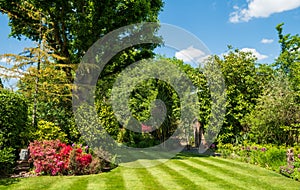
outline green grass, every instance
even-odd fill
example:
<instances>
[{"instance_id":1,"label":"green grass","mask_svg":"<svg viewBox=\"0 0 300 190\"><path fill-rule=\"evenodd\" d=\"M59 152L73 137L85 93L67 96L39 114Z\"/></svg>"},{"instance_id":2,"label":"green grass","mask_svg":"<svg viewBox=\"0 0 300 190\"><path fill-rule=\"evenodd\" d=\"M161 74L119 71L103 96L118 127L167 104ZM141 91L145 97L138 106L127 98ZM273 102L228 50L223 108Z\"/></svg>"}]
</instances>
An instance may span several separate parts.
<instances>
[{"instance_id":1,"label":"green grass","mask_svg":"<svg viewBox=\"0 0 300 190\"><path fill-rule=\"evenodd\" d=\"M194 155L181 154L166 162L160 164L161 160L151 160L151 155L148 155L150 159L137 160L134 164L136 168L132 168L124 166L120 166L110 172L95 175L83 176L58 176L54 177L46 176L21 179L4 179L0 180L0 190L60 190L87 190L110 189L122 189L135 190L152 189L156 190L171 189L205 189L209 190L218 189L245 189L249 190L254 189L271 189L278 190L283 189L300 190L300 182L284 177L276 173L257 166L226 159L213 157L199 157ZM153 167L141 168L137 167L143 165L150 163L153 164L159 164Z\"/></svg>"}]
</instances>

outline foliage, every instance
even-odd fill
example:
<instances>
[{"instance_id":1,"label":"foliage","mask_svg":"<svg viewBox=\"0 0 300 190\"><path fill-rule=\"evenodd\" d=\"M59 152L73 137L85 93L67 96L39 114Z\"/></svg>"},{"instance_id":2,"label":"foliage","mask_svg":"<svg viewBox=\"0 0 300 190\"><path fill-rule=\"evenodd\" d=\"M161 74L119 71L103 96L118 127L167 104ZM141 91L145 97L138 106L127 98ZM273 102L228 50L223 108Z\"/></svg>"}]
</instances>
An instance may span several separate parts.
<instances>
[{"instance_id":1,"label":"foliage","mask_svg":"<svg viewBox=\"0 0 300 190\"><path fill-rule=\"evenodd\" d=\"M27 103L24 97L18 94L8 91L4 89L0 89L0 171L1 175L6 175L12 172L12 171L17 154L20 148L23 148L27 144L29 136L29 130L27 127Z\"/></svg>"},{"instance_id":2,"label":"foliage","mask_svg":"<svg viewBox=\"0 0 300 190\"><path fill-rule=\"evenodd\" d=\"M219 65L225 79L226 91L227 98L226 101L226 111L225 120L219 136L218 140L224 143L233 142L237 136L246 131L243 127L241 121L244 116L251 112L254 107L256 103L256 100L261 90L259 85L260 85L257 74L256 63L257 58L249 52L243 52L236 49L235 50L229 49L230 50L222 59L215 55L215 62Z\"/></svg>"},{"instance_id":3,"label":"foliage","mask_svg":"<svg viewBox=\"0 0 300 190\"><path fill-rule=\"evenodd\" d=\"M35 131L33 135L35 140L41 141L42 140L55 140L57 139L63 142L65 142L67 141L66 137L67 135L63 132L61 131L60 127L56 126L54 123L42 120L41 119L38 123L37 129Z\"/></svg>"},{"instance_id":4,"label":"foliage","mask_svg":"<svg viewBox=\"0 0 300 190\"><path fill-rule=\"evenodd\" d=\"M283 23L282 23L276 26L277 33L278 31L279 42L281 46L281 52L277 59L276 60L275 64L276 68L281 70L287 77L290 83L292 88L297 94L297 101L299 104L300 98L300 54L299 50L300 44L300 38L299 34L294 35L288 34L284 35L283 32Z\"/></svg>"},{"instance_id":5,"label":"foliage","mask_svg":"<svg viewBox=\"0 0 300 190\"><path fill-rule=\"evenodd\" d=\"M144 22L157 22L158 14L163 4L162 0L145 1L147 0L129 1L117 1L71 0L65 1L51 0L46 2L33 0L18 0L14 1L0 1L0 11L8 15L11 28L11 36L19 39L22 35L34 41L38 42L38 48L27 48L25 56L8 54L3 56L9 57L12 63L15 64L11 69L17 74L13 76L18 78L18 74L25 75L21 80L19 88L22 93L26 94L32 104L32 121L34 127L39 119L51 122L60 127L67 136L70 141L78 141L79 136L72 113L71 90L74 77L74 71L85 53L92 45L95 42L109 32L126 25ZM119 72L121 68L125 67L132 61L153 56L152 50L158 45L148 44L143 44L136 47L132 47L125 50L114 57L104 75L109 76ZM20 72L19 68L28 69L28 73ZM106 109L106 105L100 106ZM29 68L28 65L34 65Z\"/></svg>"},{"instance_id":6,"label":"foliage","mask_svg":"<svg viewBox=\"0 0 300 190\"><path fill-rule=\"evenodd\" d=\"M30 159L33 163L35 167L35 172L38 174L48 174L52 175L65 174L71 174L75 175L84 174L89 174L92 172L96 172L100 171L96 169L97 165L97 160L91 165L93 159L91 154L86 153L81 147L72 147L63 143L58 140L46 140L42 141L35 141L29 144L30 155Z\"/></svg>"},{"instance_id":7,"label":"foliage","mask_svg":"<svg viewBox=\"0 0 300 190\"><path fill-rule=\"evenodd\" d=\"M151 146L155 144L163 142L171 136L178 126L180 117L180 100L178 95L175 91L174 87L164 81L152 78L139 82L130 93L128 104L129 109L132 115L140 124L136 128L141 128L140 133L130 131L125 129L125 125L131 127L136 123L131 120L122 121L120 124L116 119L115 114L120 115L124 114L122 111L118 110L113 111L110 103L112 100L110 99L113 86L115 82L114 76L104 77L99 80L97 86L96 107L99 117L100 123L113 138L117 139L119 143L124 143L130 146L144 147ZM206 81L202 72L181 61L174 58L170 59L162 57L157 57L152 61L172 64L179 70L187 75L187 76L198 89L201 99L199 102L203 108L199 111L201 120L207 122L209 111L205 110L205 109L210 102L207 97L202 97L203 94L207 95L208 91ZM163 113L161 112L166 112L166 116L163 121L157 122L160 125L156 127L150 118L158 118L156 114ZM137 76L136 78L130 77L123 80L127 82L137 80L140 70L137 69L132 71ZM114 86L114 91L117 91L118 96L122 97L125 92L124 90L117 89ZM148 126L152 128L158 128L155 130L143 131L143 126ZM156 64L151 64L152 71L156 69L160 72L167 72L165 71L161 71L161 68L155 68ZM117 98L113 100L116 105L122 105L117 103L121 99ZM160 102L164 103L163 107Z\"/></svg>"},{"instance_id":8,"label":"foliage","mask_svg":"<svg viewBox=\"0 0 300 190\"><path fill-rule=\"evenodd\" d=\"M1 142L3 147L11 147L15 149L23 148L24 145L27 146L28 135L29 131L27 127L27 115L28 110L27 103L25 99L22 95L15 93L2 89L0 92L0 133L2 139Z\"/></svg>"},{"instance_id":9,"label":"foliage","mask_svg":"<svg viewBox=\"0 0 300 190\"><path fill-rule=\"evenodd\" d=\"M66 59L55 53L55 49L52 48L47 41L47 35L53 30L49 29L47 30L43 28L45 24L39 10L26 1L22 7L28 11L28 19L36 22L37 31L40 39L37 47L25 48L23 53L17 54L5 54L0 57L5 57L8 61L9 67L4 67L5 72L1 74L6 78L19 78L18 88L18 92L22 93L28 100L29 106L29 115L32 115L31 120L33 128L36 128L39 120L44 120L52 122L63 130L67 134L67 138L73 141L78 140L79 136L78 132L75 127L72 117L71 102L71 90L72 86L64 70L67 68L74 68L74 65L70 64L57 64L57 62ZM4 73L13 73L11 76Z\"/></svg>"},{"instance_id":10,"label":"foliage","mask_svg":"<svg viewBox=\"0 0 300 190\"><path fill-rule=\"evenodd\" d=\"M288 80L282 73L277 73L272 80L270 80L268 84L264 86L262 95L257 99L257 104L254 110L244 118L244 123L249 129L249 139L257 143L272 143L280 145L282 144L293 145L298 139L299 130L297 132L297 124L300 120L300 116L299 114L300 108L298 104L295 104L295 93L292 89Z\"/></svg>"},{"instance_id":11,"label":"foliage","mask_svg":"<svg viewBox=\"0 0 300 190\"><path fill-rule=\"evenodd\" d=\"M4 144L5 139L3 138L3 134L0 134L0 176L3 176L8 174L12 172L12 169L14 165L15 157L15 149L11 147L7 147L3 146Z\"/></svg>"},{"instance_id":12,"label":"foliage","mask_svg":"<svg viewBox=\"0 0 300 190\"><path fill-rule=\"evenodd\" d=\"M23 0L15 0L13 1L1 1L0 6L0 11L9 15L9 24L11 27L11 36L19 38L23 35L34 41L38 41L40 37L37 24L39 21L31 19L32 12L31 11L32 7L38 10L45 22L43 26L43 30L51 30L46 37L48 42L56 54L67 59L60 62L66 64L73 63L79 63L81 58L92 44L109 32L113 30L129 24L144 22L157 22L158 13L161 9L163 4L161 0L145 1L147 0L129 1L120 0L114 1L107 0L103 1L91 0L73 0L61 1L57 0L41 1L31 0L27 1ZM70 69L64 68L69 75Z\"/></svg>"}]
</instances>

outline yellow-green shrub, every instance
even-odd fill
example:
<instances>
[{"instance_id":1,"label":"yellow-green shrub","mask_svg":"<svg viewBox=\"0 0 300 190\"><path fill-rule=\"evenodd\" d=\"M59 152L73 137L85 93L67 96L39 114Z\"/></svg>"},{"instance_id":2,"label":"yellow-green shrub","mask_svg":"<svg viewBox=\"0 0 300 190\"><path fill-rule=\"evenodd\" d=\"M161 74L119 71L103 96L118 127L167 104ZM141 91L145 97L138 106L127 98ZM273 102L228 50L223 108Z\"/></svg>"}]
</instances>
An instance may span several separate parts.
<instances>
[{"instance_id":1,"label":"yellow-green shrub","mask_svg":"<svg viewBox=\"0 0 300 190\"><path fill-rule=\"evenodd\" d=\"M58 139L63 142L66 142L67 140L67 135L63 132L62 132L60 127L56 126L54 123L42 120L41 119L38 123L37 128L33 135L36 141L37 140L54 140Z\"/></svg>"}]
</instances>

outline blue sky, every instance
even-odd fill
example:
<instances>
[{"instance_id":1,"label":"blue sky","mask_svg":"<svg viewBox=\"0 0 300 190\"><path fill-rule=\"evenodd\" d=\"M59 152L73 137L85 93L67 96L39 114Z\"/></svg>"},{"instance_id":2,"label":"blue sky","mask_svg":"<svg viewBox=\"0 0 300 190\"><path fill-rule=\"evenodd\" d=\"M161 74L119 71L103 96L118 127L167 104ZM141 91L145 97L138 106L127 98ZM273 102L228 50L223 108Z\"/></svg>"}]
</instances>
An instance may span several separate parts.
<instances>
[{"instance_id":1,"label":"blue sky","mask_svg":"<svg viewBox=\"0 0 300 190\"><path fill-rule=\"evenodd\" d=\"M210 50L214 54L219 55L227 52L227 45L231 45L236 48L247 50L254 49L259 53L259 62L266 63L271 63L278 55L280 51L280 46L278 42L277 32L275 28L277 24L284 22L284 33L288 33L295 34L300 33L300 0L210 0L165 0L165 5L164 10L159 17L161 22L175 25L183 28L196 35Z\"/></svg>"},{"instance_id":2,"label":"blue sky","mask_svg":"<svg viewBox=\"0 0 300 190\"><path fill-rule=\"evenodd\" d=\"M259 58L259 62L266 63L271 63L279 53L280 49L277 34L275 27L278 23L285 22L284 33L288 33L295 34L300 33L300 0L165 0L165 5L159 17L161 22L171 24L182 28L194 34L208 47L212 54L220 55L227 52L227 45L231 45L236 48L243 49L246 51L256 51ZM24 47L32 46L32 42L25 40L20 41L8 37L10 30L8 23L7 15L0 15L0 54L7 53L18 53L22 51ZM178 55L179 51L168 52L168 56ZM191 47L181 49L186 52L191 51Z\"/></svg>"}]
</instances>

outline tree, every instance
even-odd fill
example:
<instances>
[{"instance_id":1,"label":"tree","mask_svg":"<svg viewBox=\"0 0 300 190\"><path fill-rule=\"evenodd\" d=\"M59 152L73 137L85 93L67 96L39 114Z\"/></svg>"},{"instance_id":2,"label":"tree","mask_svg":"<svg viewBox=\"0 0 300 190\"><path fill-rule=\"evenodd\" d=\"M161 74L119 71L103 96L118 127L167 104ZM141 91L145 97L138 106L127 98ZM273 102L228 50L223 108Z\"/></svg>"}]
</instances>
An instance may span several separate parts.
<instances>
[{"instance_id":1,"label":"tree","mask_svg":"<svg viewBox=\"0 0 300 190\"><path fill-rule=\"evenodd\" d=\"M54 53L54 51L47 43L46 38L48 31L42 31L43 26L43 22L38 22L40 35L41 39L36 47L25 48L24 52L17 54L5 54L1 56L6 58L11 66L1 68L7 71L0 74L1 75L6 78L19 78L18 88L18 92L22 93L29 101L29 114L31 115L32 125L35 129L37 126L38 120L50 121L61 128L67 134L69 140L73 141L79 138L72 117L72 112L68 107L72 97L71 91L72 87L65 72L62 70L66 67L72 68L74 65L59 64L54 60L61 60L66 59ZM41 21L41 15L38 10L33 8L31 14L29 14L32 20ZM8 75L5 73L13 73Z\"/></svg>"},{"instance_id":2,"label":"tree","mask_svg":"<svg viewBox=\"0 0 300 190\"><path fill-rule=\"evenodd\" d=\"M11 36L20 39L22 35L34 41L41 40L39 29L39 21L27 16L32 14L32 8L38 10L44 22L43 27L43 31L50 31L46 36L46 41L56 54L66 59L57 61L62 64L79 63L82 57L91 45L103 36L113 30L126 25L142 22L157 22L158 14L161 9L163 4L161 0L154 0L150 1L144 0L131 1L111 0L106 0L102 1L96 0L66 0L68 1L52 0L43 1L37 0L6 0L0 2L0 11L9 15L9 24L11 27ZM70 81L73 82L72 69L66 66L64 69Z\"/></svg>"},{"instance_id":3,"label":"tree","mask_svg":"<svg viewBox=\"0 0 300 190\"><path fill-rule=\"evenodd\" d=\"M193 84L198 90L194 89L194 93L198 93L201 110L194 110L199 113L198 118L205 123L208 123L210 110L206 110L210 102L208 92L207 83L202 72L197 69L190 66L175 58L170 59L164 57L158 56L149 64L150 68L140 66L132 70L128 69L125 73L130 74L121 80L125 81L118 87L112 85L116 82L114 78L106 77L101 78L98 82L98 86L97 93L101 95L96 97L95 103L97 108L100 121L102 125L111 136L124 143L128 144L145 146L145 143L149 141L148 146L153 146L153 139L156 143L162 143L172 136L174 132L178 127L181 116L180 110L185 106L190 108L196 105L180 105L180 98L172 85L167 82L155 78L151 78L146 80L141 80L141 69L146 74L150 69L155 72L158 76L169 76L178 79L182 77L170 72L162 69L155 64L158 62L171 64L187 76ZM134 121L130 120L120 123L114 115L128 116L121 105L123 105L121 99L127 96L128 85L135 81L139 82L130 93L128 103L123 106L128 107L133 117L145 126L151 126L153 131L149 133L150 137L147 135L136 133L127 129L135 125ZM112 101L120 107L119 110L113 110ZM178 80L176 85L185 88L180 82L184 83L184 80ZM114 88L115 97L111 100L112 94L112 88ZM157 119L164 114L166 114L163 120ZM137 128L142 132L141 124ZM160 105L160 101L164 102L164 106ZM192 129L185 133L192 133ZM152 116L155 120L149 120ZM185 126L187 129L193 126ZM192 122L193 118L187 122ZM146 63L142 61L141 64Z\"/></svg>"},{"instance_id":4,"label":"tree","mask_svg":"<svg viewBox=\"0 0 300 190\"><path fill-rule=\"evenodd\" d=\"M223 126L219 135L219 141L224 142L232 142L239 136L243 133L247 131L243 126L241 122L244 116L251 112L255 106L256 100L260 93L259 81L259 77L257 75L256 62L257 58L249 52L244 52L237 50L239 49L234 50L230 49L229 53L223 56L223 60L217 56L215 56L215 61L220 67L222 72L225 79L227 100L225 105L226 107L226 111L225 120Z\"/></svg>"},{"instance_id":5,"label":"tree","mask_svg":"<svg viewBox=\"0 0 300 190\"><path fill-rule=\"evenodd\" d=\"M263 91L262 95L258 98L256 107L250 114L245 117L244 122L250 129L250 140L251 140L257 143L272 143L280 145L284 144L291 145L298 140L300 116L300 106L294 103L296 97L291 85L290 86L289 80L284 73L278 72L274 77L268 84L263 87Z\"/></svg>"},{"instance_id":6,"label":"tree","mask_svg":"<svg viewBox=\"0 0 300 190\"><path fill-rule=\"evenodd\" d=\"M0 1L0 11L8 15L11 28L11 36L20 39L22 35L34 41L39 42L44 40L43 48L36 48L35 60L32 60L33 52L29 49L29 58L22 57L23 61L21 66L34 63L40 63L44 62L40 69L30 68L29 71L21 81L20 88L34 102L34 87L37 83L39 89L38 98L39 102L38 119L41 119L52 122L56 125L64 128L64 132L70 136L70 131L74 130L74 121L72 111L71 96L71 90L74 77L74 71L81 58L93 43L111 31L125 25L142 22L157 22L158 14L163 4L161 0L145 1L147 0L129 1L115 1L107 0L103 1L93 0L70 0L66 1L52 0L48 1L26 0L16 0L12 1ZM133 61L153 56L152 50L158 45L149 44L145 44L129 48L121 52L113 58L103 75L112 78L125 67ZM36 59L37 57L41 58L41 54L46 55L43 59Z\"/></svg>"},{"instance_id":7,"label":"tree","mask_svg":"<svg viewBox=\"0 0 300 190\"><path fill-rule=\"evenodd\" d=\"M288 34L284 35L283 32L283 23L282 23L276 26L277 33L278 31L279 42L281 46L281 51L279 57L277 58L274 66L278 69L283 71L283 73L288 77L290 84L291 82L292 88L296 91L297 95L297 99L296 100L299 104L300 100L300 50L299 52L300 44L300 37L298 34L294 35Z\"/></svg>"},{"instance_id":8,"label":"tree","mask_svg":"<svg viewBox=\"0 0 300 190\"><path fill-rule=\"evenodd\" d=\"M274 67L264 66L259 68L260 72L265 74L265 80L261 83L262 89L262 93L254 110L250 114L246 116L244 121L245 125L249 127L250 131L250 140L260 143L274 143L280 145L284 144L289 145L299 141L298 134L299 136L299 124L300 118L299 114L300 86L300 54L299 50L300 46L300 39L299 35L283 34L283 22L275 27L278 33L279 41L281 48L280 54L272 66Z\"/></svg>"}]
</instances>

